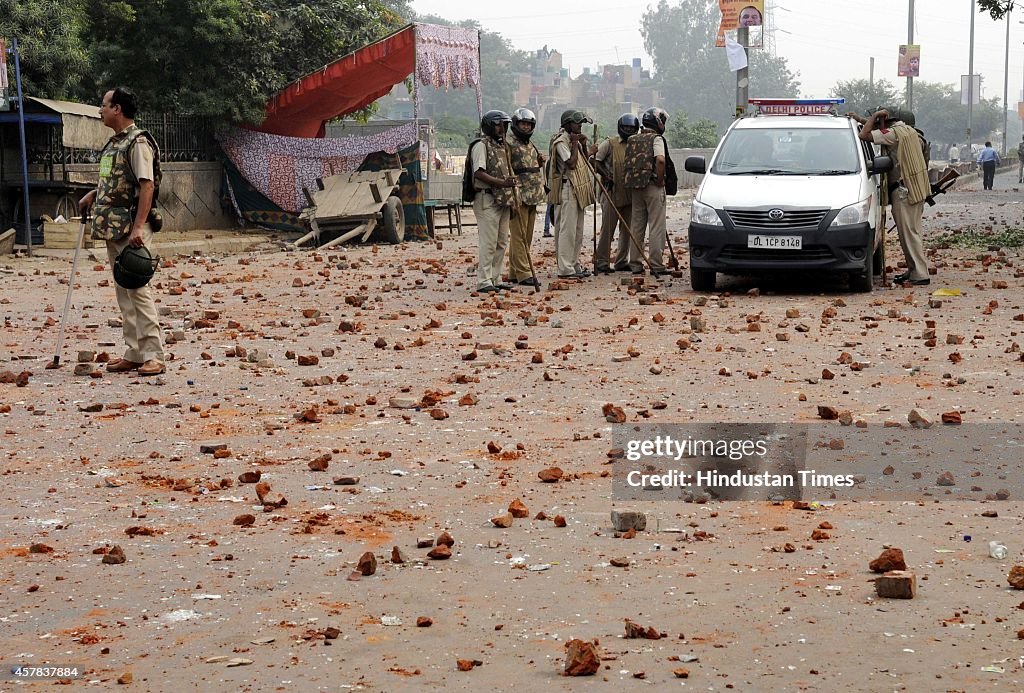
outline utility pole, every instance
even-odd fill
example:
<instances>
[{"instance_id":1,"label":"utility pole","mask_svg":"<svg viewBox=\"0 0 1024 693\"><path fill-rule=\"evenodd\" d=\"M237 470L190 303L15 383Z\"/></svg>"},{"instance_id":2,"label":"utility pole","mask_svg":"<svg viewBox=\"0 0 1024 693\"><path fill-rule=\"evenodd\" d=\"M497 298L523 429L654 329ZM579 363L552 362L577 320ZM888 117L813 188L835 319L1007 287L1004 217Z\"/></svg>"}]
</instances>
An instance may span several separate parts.
<instances>
[{"instance_id":1,"label":"utility pole","mask_svg":"<svg viewBox=\"0 0 1024 693\"><path fill-rule=\"evenodd\" d=\"M966 134L967 148L971 161L974 159L972 144L973 108L974 93L973 95L974 78L974 34L976 7L975 0L971 0L970 33L969 62L968 87L967 93L968 119Z\"/></svg>"},{"instance_id":2,"label":"utility pole","mask_svg":"<svg viewBox=\"0 0 1024 693\"><path fill-rule=\"evenodd\" d=\"M875 58L870 56L869 63L869 89L873 94L874 84L874 78Z\"/></svg>"},{"instance_id":3,"label":"utility pole","mask_svg":"<svg viewBox=\"0 0 1024 693\"><path fill-rule=\"evenodd\" d=\"M1005 52L1004 67L1004 84L1003 107L1003 131L1002 156L1005 157L1007 153L1008 141L1007 131L1008 121L1007 111L1008 103L1008 81L1009 57L1010 19L1013 7L1012 2L1005 16L1006 26Z\"/></svg>"},{"instance_id":4,"label":"utility pole","mask_svg":"<svg viewBox=\"0 0 1024 693\"><path fill-rule=\"evenodd\" d=\"M30 198L24 112L24 104L20 66L20 55L17 37L12 37L12 50L15 68L16 90L18 105L18 117L23 179L23 200L25 231L25 240L28 256L32 257L32 234L30 204Z\"/></svg>"},{"instance_id":5,"label":"utility pole","mask_svg":"<svg viewBox=\"0 0 1024 693\"><path fill-rule=\"evenodd\" d=\"M909 46L914 44L914 32L915 4L914 0L909 0L908 23L908 52ZM913 110L913 77L910 71L908 62L908 72L906 88L906 104L908 110Z\"/></svg>"},{"instance_id":6,"label":"utility pole","mask_svg":"<svg viewBox=\"0 0 1024 693\"><path fill-rule=\"evenodd\" d=\"M742 26L737 29L737 37L738 43L742 46L748 62L747 66L737 71L736 109L735 116L737 118L741 117L746 111L749 94L749 27Z\"/></svg>"}]
</instances>

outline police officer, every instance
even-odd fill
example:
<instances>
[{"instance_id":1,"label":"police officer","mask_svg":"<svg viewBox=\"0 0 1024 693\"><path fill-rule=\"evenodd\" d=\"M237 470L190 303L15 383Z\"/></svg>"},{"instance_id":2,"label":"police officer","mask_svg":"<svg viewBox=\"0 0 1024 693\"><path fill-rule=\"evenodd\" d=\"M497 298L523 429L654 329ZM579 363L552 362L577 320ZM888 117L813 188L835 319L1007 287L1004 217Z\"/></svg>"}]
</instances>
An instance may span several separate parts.
<instances>
[{"instance_id":1,"label":"police officer","mask_svg":"<svg viewBox=\"0 0 1024 693\"><path fill-rule=\"evenodd\" d=\"M630 222L632 210L632 193L624 184L626 141L640 130L640 121L634 113L624 113L617 121L617 137L610 137L601 143L595 156L596 169L601 176L604 187L611 195L602 195L602 222L595 260L596 271L606 273L628 270L630 239L626 225ZM613 266L610 259L611 241L617 224L619 228L617 248Z\"/></svg>"},{"instance_id":2,"label":"police officer","mask_svg":"<svg viewBox=\"0 0 1024 693\"><path fill-rule=\"evenodd\" d=\"M631 190L631 201L632 211L630 225L635 241L630 245L629 266L633 274L643 274L642 249L649 226L649 256L651 273L656 276L670 274L663 262L663 254L667 239L666 220L666 162L667 146L663 135L669 114L662 108L653 107L646 110L641 117L642 131L627 140L625 158L624 185Z\"/></svg>"},{"instance_id":3,"label":"police officer","mask_svg":"<svg viewBox=\"0 0 1024 693\"><path fill-rule=\"evenodd\" d=\"M532 241L538 205L545 200L543 165L545 158L530 140L536 125L536 117L533 112L525 108L519 108L511 115L511 127L506 138L511 157L511 163L518 185L519 206L510 212L509 282L532 286L537 284L536 278L532 275L528 255Z\"/></svg>"},{"instance_id":4,"label":"police officer","mask_svg":"<svg viewBox=\"0 0 1024 693\"><path fill-rule=\"evenodd\" d=\"M477 291L489 293L512 288L509 284L501 283L501 271L508 242L510 213L515 201L516 178L511 169L509 152L505 139L507 128L512 119L504 111L492 110L485 113L481 120L482 138L472 144L469 151L475 191L473 206L478 226L478 274Z\"/></svg>"},{"instance_id":5,"label":"police officer","mask_svg":"<svg viewBox=\"0 0 1024 693\"><path fill-rule=\"evenodd\" d=\"M134 94L122 86L104 93L99 113L104 125L114 131L101 153L98 187L85 195L78 204L83 215L94 207L91 238L106 241L108 257L113 267L122 250L129 246L138 248L150 243L153 230L150 222L155 193L160 183L159 149L151 134L135 125L137 103ZM149 376L165 373L166 367L157 309L148 286L128 290L115 282L117 300L122 316L123 337L127 347L123 357L107 363L106 370L112 372L138 371L139 375Z\"/></svg>"},{"instance_id":6,"label":"police officer","mask_svg":"<svg viewBox=\"0 0 1024 693\"><path fill-rule=\"evenodd\" d=\"M585 161L579 159L586 156L587 138L581 132L583 122L592 122L583 112L569 109L563 112L560 119L561 128L552 138L549 149L551 160L551 179L548 203L558 204L556 219L555 238L558 277L565 279L580 279L590 276L590 272L583 268L579 261L582 245L585 216L584 211L591 201L592 189L588 191L585 184L591 180Z\"/></svg>"},{"instance_id":7,"label":"police officer","mask_svg":"<svg viewBox=\"0 0 1024 693\"><path fill-rule=\"evenodd\" d=\"M886 190L908 269L894 278L895 282L921 286L930 284L929 272L924 253L920 224L925 201L931 190L923 149L923 140L916 129L912 112L894 108L879 110L866 119L858 116L853 117L864 124L858 136L867 142L881 145L885 154L893 157L895 167L886 174Z\"/></svg>"}]
</instances>

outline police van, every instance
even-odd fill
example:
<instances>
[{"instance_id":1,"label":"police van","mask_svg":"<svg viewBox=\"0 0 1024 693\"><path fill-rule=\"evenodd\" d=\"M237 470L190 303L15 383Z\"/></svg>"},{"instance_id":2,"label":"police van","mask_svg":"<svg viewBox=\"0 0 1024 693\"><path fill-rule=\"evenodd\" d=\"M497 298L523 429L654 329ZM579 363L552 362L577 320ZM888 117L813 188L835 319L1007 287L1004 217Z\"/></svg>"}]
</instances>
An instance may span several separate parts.
<instances>
[{"instance_id":1,"label":"police van","mask_svg":"<svg viewBox=\"0 0 1024 693\"><path fill-rule=\"evenodd\" d=\"M734 120L708 162L701 155L686 158L685 170L705 175L693 201L689 231L690 282L695 291L713 291L718 273L739 274L772 271L818 270L847 273L854 291L872 291L875 276L884 270L884 219L880 199L880 175L893 167L890 157L876 155L873 146L858 138L858 123L838 112L845 99L750 99L754 113Z\"/></svg>"}]
</instances>

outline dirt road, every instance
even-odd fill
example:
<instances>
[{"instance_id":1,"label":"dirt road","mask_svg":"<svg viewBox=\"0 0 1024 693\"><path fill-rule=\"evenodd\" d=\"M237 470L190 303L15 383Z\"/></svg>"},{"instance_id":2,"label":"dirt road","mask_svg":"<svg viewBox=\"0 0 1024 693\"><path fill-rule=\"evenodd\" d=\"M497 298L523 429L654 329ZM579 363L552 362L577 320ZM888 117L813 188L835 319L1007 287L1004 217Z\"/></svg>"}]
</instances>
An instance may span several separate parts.
<instances>
[{"instance_id":1,"label":"dirt road","mask_svg":"<svg viewBox=\"0 0 1024 693\"><path fill-rule=\"evenodd\" d=\"M55 343L70 257L7 260L2 281L0 367L24 382L0 384L0 458L3 462L0 553L0 657L4 665L79 667L73 687L121 679L137 690L400 690L413 689L578 690L592 682L703 690L1021 690L1024 592L1008 589L1007 572L1022 559L1021 489L1007 484L1008 502L939 502L944 489L885 502L828 501L801 511L788 502L626 502L613 497L609 451L616 447L610 404L631 423L803 422L826 440L851 438L857 427L819 419L819 405L847 412L867 430L910 437L909 414L915 407L934 419L957 412L966 431L1021 420L1022 262L1019 249L939 249L930 257L939 270L930 287L851 294L843 281L738 277L726 280L714 296L694 294L685 278L634 285L621 273L553 288L552 240L538 238L534 259L547 290L474 297L475 235L470 233L429 243L290 253L275 249L233 256L169 258L155 280L173 358L165 375L151 380L102 372L102 356L120 357L120 333L108 268L90 260L79 273L63 367L46 371ZM1021 193L1000 176L993 192L957 191L926 215L929 236L964 228L1021 226ZM900 547L918 582L913 600L878 598L868 565L886 546ZM563 677L566 641L598 639L602 660L595 678ZM627 539L610 526L612 509L644 511L648 528ZM675 203L670 224L677 253L685 248L686 205ZM1000 485L948 459L959 487ZM416 540L452 536L451 558L434 559ZM504 529L490 522L518 498L528 510ZM900 457L878 454L859 461L878 477ZM97 352L93 376L73 374L77 352ZM664 638L625 639L626 618ZM1004 539L1011 554L1002 561L987 556L989 540ZM561 480L544 484L537 472L563 469ZM256 470L268 488L238 479ZM889 240L890 264L900 253L894 235ZM960 296L932 296L939 289L960 289Z\"/></svg>"}]
</instances>

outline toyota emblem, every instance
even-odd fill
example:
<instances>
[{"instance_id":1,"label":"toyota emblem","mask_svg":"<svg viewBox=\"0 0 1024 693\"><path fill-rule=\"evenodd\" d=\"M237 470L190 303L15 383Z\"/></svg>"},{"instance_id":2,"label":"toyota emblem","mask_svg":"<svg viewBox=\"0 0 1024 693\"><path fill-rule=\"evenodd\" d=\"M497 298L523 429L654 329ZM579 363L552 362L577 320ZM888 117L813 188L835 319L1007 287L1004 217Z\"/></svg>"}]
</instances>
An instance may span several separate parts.
<instances>
[{"instance_id":1,"label":"toyota emblem","mask_svg":"<svg viewBox=\"0 0 1024 693\"><path fill-rule=\"evenodd\" d=\"M783 210L777 208L769 211L768 215L771 220L776 221L782 220L785 214Z\"/></svg>"}]
</instances>

